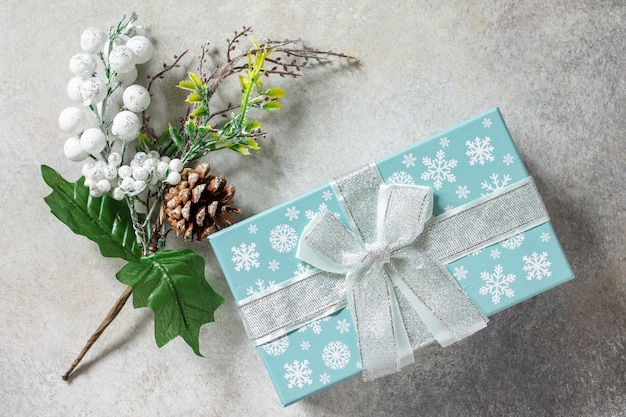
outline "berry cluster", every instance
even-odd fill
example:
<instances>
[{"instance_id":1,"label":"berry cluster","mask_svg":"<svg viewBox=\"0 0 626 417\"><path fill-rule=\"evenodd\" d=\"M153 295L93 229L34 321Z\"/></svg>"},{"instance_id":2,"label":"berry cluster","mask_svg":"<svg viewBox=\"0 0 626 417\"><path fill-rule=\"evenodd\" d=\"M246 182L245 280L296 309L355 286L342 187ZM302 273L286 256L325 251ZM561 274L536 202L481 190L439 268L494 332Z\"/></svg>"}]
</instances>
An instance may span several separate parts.
<instances>
[{"instance_id":1,"label":"berry cluster","mask_svg":"<svg viewBox=\"0 0 626 417\"><path fill-rule=\"evenodd\" d=\"M139 114L147 109L151 101L149 91L142 85L134 84L137 78L137 65L147 63L153 54L153 45L147 37L137 33L142 28L133 24L136 18L134 14L127 22L122 22L115 28L111 28L108 34L97 28L85 29L80 38L81 52L70 58L69 67L74 76L67 85L67 95L76 104L61 111L58 121L61 130L71 136L65 141L64 154L68 159L78 162L88 160L81 171L92 196L98 197L110 191L113 197L120 200L127 196L135 196L151 185L156 187L159 182L179 183L182 166L179 160L170 160L154 151L147 154L142 152L135 154L128 165L123 165L128 144L137 138L142 126Z\"/></svg>"}]
</instances>

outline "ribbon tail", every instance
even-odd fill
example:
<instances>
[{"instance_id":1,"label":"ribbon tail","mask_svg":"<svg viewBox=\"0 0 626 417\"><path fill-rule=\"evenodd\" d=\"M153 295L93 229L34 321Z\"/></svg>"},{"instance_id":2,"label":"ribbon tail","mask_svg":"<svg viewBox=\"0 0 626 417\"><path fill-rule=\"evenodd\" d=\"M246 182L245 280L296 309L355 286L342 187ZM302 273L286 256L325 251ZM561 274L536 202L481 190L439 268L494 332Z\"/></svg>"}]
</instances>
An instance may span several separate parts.
<instances>
[{"instance_id":1,"label":"ribbon tail","mask_svg":"<svg viewBox=\"0 0 626 417\"><path fill-rule=\"evenodd\" d=\"M383 269L374 268L356 278L357 274L350 272L346 278L346 288L348 307L350 308L357 333L363 368L362 376L365 381L371 380L394 373L403 367L414 362L413 350L407 333L402 321L402 317L392 284ZM359 283L354 283L355 278Z\"/></svg>"}]
</instances>

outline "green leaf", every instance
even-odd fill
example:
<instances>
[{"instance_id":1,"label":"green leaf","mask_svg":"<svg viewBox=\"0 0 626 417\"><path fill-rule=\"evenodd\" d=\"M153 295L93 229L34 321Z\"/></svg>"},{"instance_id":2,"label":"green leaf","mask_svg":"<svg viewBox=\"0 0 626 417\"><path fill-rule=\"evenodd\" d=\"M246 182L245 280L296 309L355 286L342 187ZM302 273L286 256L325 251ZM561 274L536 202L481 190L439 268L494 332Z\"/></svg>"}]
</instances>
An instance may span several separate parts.
<instances>
[{"instance_id":1,"label":"green leaf","mask_svg":"<svg viewBox=\"0 0 626 417\"><path fill-rule=\"evenodd\" d=\"M195 137L197 130L197 125L196 121L192 119L188 119L184 124L185 130L189 138L193 139Z\"/></svg>"},{"instance_id":2,"label":"green leaf","mask_svg":"<svg viewBox=\"0 0 626 417\"><path fill-rule=\"evenodd\" d=\"M169 132L174 144L178 149L179 151L183 151L185 143L182 133L179 129L174 126L170 124L169 127Z\"/></svg>"},{"instance_id":3,"label":"green leaf","mask_svg":"<svg viewBox=\"0 0 626 417\"><path fill-rule=\"evenodd\" d=\"M249 123L248 123L245 129L248 132L250 132L261 127L261 122L256 120L253 121Z\"/></svg>"},{"instance_id":4,"label":"green leaf","mask_svg":"<svg viewBox=\"0 0 626 417\"><path fill-rule=\"evenodd\" d=\"M144 256L140 261L127 263L116 275L117 279L133 288L133 304L135 308L148 307L154 311L155 333L156 344L161 347L178 336L182 337L197 355L201 356L199 348L199 332L202 325L214 321L214 311L223 303L223 298L213 290L204 277L205 260L190 249L178 249L158 252Z\"/></svg>"},{"instance_id":5,"label":"green leaf","mask_svg":"<svg viewBox=\"0 0 626 417\"><path fill-rule=\"evenodd\" d=\"M187 97L185 101L189 103L194 104L202 103L202 98L198 92L193 92Z\"/></svg>"},{"instance_id":6,"label":"green leaf","mask_svg":"<svg viewBox=\"0 0 626 417\"><path fill-rule=\"evenodd\" d=\"M262 107L266 110L276 110L282 108L282 104L276 101L269 101L262 105Z\"/></svg>"},{"instance_id":7,"label":"green leaf","mask_svg":"<svg viewBox=\"0 0 626 417\"><path fill-rule=\"evenodd\" d=\"M51 167L42 164L41 168L42 176L47 185L52 188L53 192L44 198L52 213L75 233L84 236L98 244L101 254L106 257L116 257L131 261L139 260L141 256L141 248L137 241L132 224L128 207L124 202L115 200L106 194L99 198L90 197L89 188L84 186L84 177L73 183L67 181Z\"/></svg>"},{"instance_id":8,"label":"green leaf","mask_svg":"<svg viewBox=\"0 0 626 417\"><path fill-rule=\"evenodd\" d=\"M191 117L195 117L197 118L201 117L206 116L209 114L207 108L203 105L199 105L190 115Z\"/></svg>"},{"instance_id":9,"label":"green leaf","mask_svg":"<svg viewBox=\"0 0 626 417\"><path fill-rule=\"evenodd\" d=\"M181 80L177 86L178 88L192 91L196 91L196 87L195 83L191 80Z\"/></svg>"},{"instance_id":10,"label":"green leaf","mask_svg":"<svg viewBox=\"0 0 626 417\"><path fill-rule=\"evenodd\" d=\"M194 73L191 72L188 74L190 79L192 80L195 85L196 89L200 91L205 87L204 83L203 83L198 75Z\"/></svg>"},{"instance_id":11,"label":"green leaf","mask_svg":"<svg viewBox=\"0 0 626 417\"><path fill-rule=\"evenodd\" d=\"M271 98L281 98L285 96L285 91L279 88L275 87L270 89L269 89L266 94L268 96Z\"/></svg>"}]
</instances>

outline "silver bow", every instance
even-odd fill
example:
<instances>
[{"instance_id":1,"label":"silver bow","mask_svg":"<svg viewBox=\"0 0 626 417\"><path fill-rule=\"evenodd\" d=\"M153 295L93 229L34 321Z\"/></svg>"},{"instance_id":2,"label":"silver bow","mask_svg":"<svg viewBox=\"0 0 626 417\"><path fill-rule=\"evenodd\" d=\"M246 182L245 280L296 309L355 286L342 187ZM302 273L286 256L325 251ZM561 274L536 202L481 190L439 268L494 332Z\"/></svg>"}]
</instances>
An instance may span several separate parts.
<instances>
[{"instance_id":1,"label":"silver bow","mask_svg":"<svg viewBox=\"0 0 626 417\"><path fill-rule=\"evenodd\" d=\"M357 332L363 367L363 379L370 380L392 373L414 362L413 346L434 338L444 347L486 326L487 319L459 288L443 265L420 248L416 243L432 213L433 199L430 188L416 185L382 184L378 187L376 179L369 181L365 170L365 176L354 177L345 183L335 183L336 193L342 197L352 230L348 229L336 216L328 212L319 213L303 231L296 257L324 271L345 275L345 288L347 300Z\"/></svg>"}]
</instances>

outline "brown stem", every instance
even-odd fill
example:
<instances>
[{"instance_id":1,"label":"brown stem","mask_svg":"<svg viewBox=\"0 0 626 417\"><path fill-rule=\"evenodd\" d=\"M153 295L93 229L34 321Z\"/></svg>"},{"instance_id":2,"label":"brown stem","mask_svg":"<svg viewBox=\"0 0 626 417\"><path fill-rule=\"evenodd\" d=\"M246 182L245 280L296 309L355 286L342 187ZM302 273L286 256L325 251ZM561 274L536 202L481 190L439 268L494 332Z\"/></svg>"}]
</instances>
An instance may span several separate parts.
<instances>
[{"instance_id":1,"label":"brown stem","mask_svg":"<svg viewBox=\"0 0 626 417\"><path fill-rule=\"evenodd\" d=\"M132 292L132 287L128 286L118 299L105 318L88 340L86 344L66 372L62 377L63 380L67 380L71 374L81 361L91 347L109 325L116 317L122 309Z\"/></svg>"}]
</instances>

